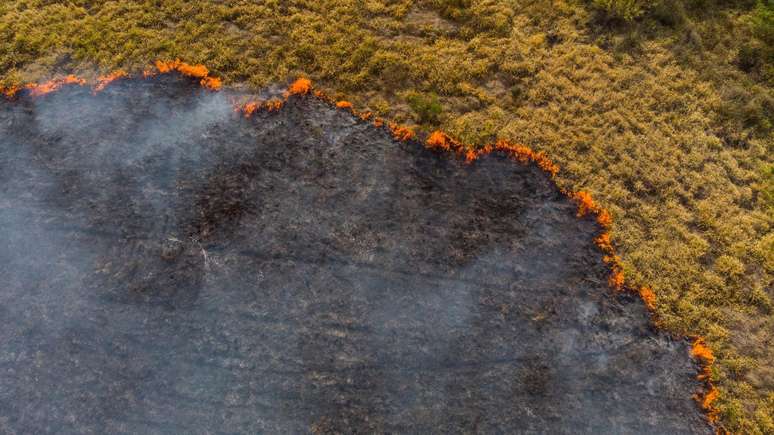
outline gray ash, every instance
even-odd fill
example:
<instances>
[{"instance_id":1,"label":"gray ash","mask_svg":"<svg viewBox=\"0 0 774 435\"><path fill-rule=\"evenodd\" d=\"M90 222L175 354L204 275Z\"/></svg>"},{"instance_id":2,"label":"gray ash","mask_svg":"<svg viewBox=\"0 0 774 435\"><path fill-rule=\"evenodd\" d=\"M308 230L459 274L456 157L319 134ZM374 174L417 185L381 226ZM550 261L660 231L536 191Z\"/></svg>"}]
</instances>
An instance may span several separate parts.
<instances>
[{"instance_id":1,"label":"gray ash","mask_svg":"<svg viewBox=\"0 0 774 435\"><path fill-rule=\"evenodd\" d=\"M711 433L690 395L699 387L685 342L653 332L641 301L629 296L613 297L606 284L607 270L592 240L599 230L591 219L576 219L575 205L562 196L544 173L494 154L469 165L423 148L419 143L396 143L387 133L310 97L293 97L280 112L245 118L234 115L226 94L205 92L184 77L162 76L152 80L122 80L95 96L86 88L68 87L47 96L0 103L0 378L0 433L279 433L328 432L468 433Z\"/></svg>"}]
</instances>

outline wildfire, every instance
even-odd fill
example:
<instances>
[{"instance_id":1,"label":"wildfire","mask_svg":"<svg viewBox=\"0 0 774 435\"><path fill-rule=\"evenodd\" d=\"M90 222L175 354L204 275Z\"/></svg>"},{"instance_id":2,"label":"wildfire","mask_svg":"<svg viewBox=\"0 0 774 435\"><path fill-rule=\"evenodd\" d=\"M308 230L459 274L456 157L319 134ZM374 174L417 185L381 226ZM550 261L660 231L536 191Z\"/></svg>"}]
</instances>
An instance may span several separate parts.
<instances>
[{"instance_id":1,"label":"wildfire","mask_svg":"<svg viewBox=\"0 0 774 435\"><path fill-rule=\"evenodd\" d=\"M655 309L656 296L652 289L644 286L640 288L639 293L640 296L646 306L650 311L654 311Z\"/></svg>"},{"instance_id":2,"label":"wildfire","mask_svg":"<svg viewBox=\"0 0 774 435\"><path fill-rule=\"evenodd\" d=\"M453 143L451 139L444 133L440 131L436 130L430 135L426 141L426 146L431 149L439 149L445 151L451 151Z\"/></svg>"},{"instance_id":3,"label":"wildfire","mask_svg":"<svg viewBox=\"0 0 774 435\"><path fill-rule=\"evenodd\" d=\"M612 218L608 211L603 209L601 210L600 210L598 214L597 219L598 224L602 226L604 228L609 229L612 225Z\"/></svg>"},{"instance_id":4,"label":"wildfire","mask_svg":"<svg viewBox=\"0 0 774 435\"><path fill-rule=\"evenodd\" d=\"M209 77L209 76L201 79L200 83L202 87L215 91L220 89L222 86L222 82L219 78L215 77Z\"/></svg>"},{"instance_id":5,"label":"wildfire","mask_svg":"<svg viewBox=\"0 0 774 435\"><path fill-rule=\"evenodd\" d=\"M467 146L458 141L455 140L443 132L438 130L432 132L426 141L426 148L447 151L453 151L459 156L463 158L466 163L471 163L477 159L481 155L489 151L484 150L476 151L471 146Z\"/></svg>"},{"instance_id":6,"label":"wildfire","mask_svg":"<svg viewBox=\"0 0 774 435\"><path fill-rule=\"evenodd\" d=\"M695 358L700 360L708 365L714 364L715 358L710 348L706 344L703 338L699 337L694 340L691 350L691 355Z\"/></svg>"},{"instance_id":7,"label":"wildfire","mask_svg":"<svg viewBox=\"0 0 774 435\"><path fill-rule=\"evenodd\" d=\"M203 79L207 77L209 72L205 66L199 64L195 65L191 65L178 61L177 71L184 75L192 77L197 78Z\"/></svg>"},{"instance_id":8,"label":"wildfire","mask_svg":"<svg viewBox=\"0 0 774 435\"><path fill-rule=\"evenodd\" d=\"M414 131L407 127L399 125L395 123L389 123L388 127L391 131L393 136L396 140L404 142L414 138L415 134Z\"/></svg>"},{"instance_id":9,"label":"wildfire","mask_svg":"<svg viewBox=\"0 0 774 435\"><path fill-rule=\"evenodd\" d=\"M553 178L557 175L560 169L558 165L556 164L542 152L536 152L524 145L512 143L503 139L498 139L492 149L504 152L524 164L531 162L533 162L544 171L549 173Z\"/></svg>"},{"instance_id":10,"label":"wildfire","mask_svg":"<svg viewBox=\"0 0 774 435\"><path fill-rule=\"evenodd\" d=\"M497 150L524 164L534 163L554 178L561 169L542 152L537 152L526 146L501 139L477 149L458 141L438 129L429 135L425 143L428 148L455 153L467 162L473 162L481 156ZM577 217L596 214L596 221L605 231L594 239L595 244L604 252L603 261L609 266L611 273L608 279L609 286L617 291L623 291L625 283L622 260L615 252L609 231L612 225L612 215L596 203L590 193L583 191L576 192L559 189L578 204ZM702 338L695 338L690 354L703 365L698 378L707 382L706 392L694 396L712 423L717 423L719 412L714 404L721 393L710 381L711 367L715 360L715 356ZM143 78L176 71L187 76L200 79L201 87L218 91L222 85L221 79L210 76L207 68L202 65L189 65L177 59L173 61L155 61L155 69L146 69L143 73ZM317 98L341 109L348 109L365 122L373 117L371 112L356 112L349 101L334 102L320 90L313 90L312 83L309 79L299 78L289 86L284 96L312 94ZM24 87L33 96L45 95L69 84L85 85L86 81L73 75L68 76L40 84L29 84ZM246 118L261 109L271 112L280 110L286 100L274 98L263 103L251 102L235 107L235 111L243 113ZM395 139L401 141L407 141L417 136L411 128L388 122L387 126ZM121 70L99 77L94 91L100 91L116 79L127 77L127 73ZM637 292L651 313L655 308L656 295L651 288L643 286ZM0 93L11 97L19 91L20 87L0 88ZM379 129L386 123L382 118L374 117L372 123ZM720 427L717 432L726 433Z\"/></svg>"},{"instance_id":11,"label":"wildfire","mask_svg":"<svg viewBox=\"0 0 774 435\"><path fill-rule=\"evenodd\" d=\"M274 98L264 102L253 101L240 105L235 105L234 110L236 112L240 112L247 118L251 117L252 115L260 110L265 110L269 112L275 112L279 110L284 104L283 100Z\"/></svg>"},{"instance_id":12,"label":"wildfire","mask_svg":"<svg viewBox=\"0 0 774 435\"><path fill-rule=\"evenodd\" d=\"M52 80L39 84L29 84L25 86L25 89L29 90L31 96L39 96L47 94L57 90L65 85L76 84L81 86L86 84L86 81L73 75L69 75L62 78Z\"/></svg>"},{"instance_id":13,"label":"wildfire","mask_svg":"<svg viewBox=\"0 0 774 435\"><path fill-rule=\"evenodd\" d=\"M126 71L122 70L118 70L105 76L99 76L97 83L94 88L94 92L99 92L105 89L109 84L118 79L127 77L128 75Z\"/></svg>"},{"instance_id":14,"label":"wildfire","mask_svg":"<svg viewBox=\"0 0 774 435\"><path fill-rule=\"evenodd\" d=\"M529 148L525 146L517 144L512 143L502 139L496 141L493 149L504 152L514 158L520 162L524 164L529 163L535 153Z\"/></svg>"},{"instance_id":15,"label":"wildfire","mask_svg":"<svg viewBox=\"0 0 774 435\"><path fill-rule=\"evenodd\" d=\"M163 74L168 73L176 69L180 62L179 60L171 61L164 61L158 60L154 63L158 72Z\"/></svg>"},{"instance_id":16,"label":"wildfire","mask_svg":"<svg viewBox=\"0 0 774 435\"><path fill-rule=\"evenodd\" d=\"M20 89L18 86L4 87L0 86L0 94L2 94L6 97L8 98L12 98Z\"/></svg>"},{"instance_id":17,"label":"wildfire","mask_svg":"<svg viewBox=\"0 0 774 435\"><path fill-rule=\"evenodd\" d=\"M258 102L249 102L242 106L241 110L244 114L245 117L250 117L253 113L259 109L260 105Z\"/></svg>"},{"instance_id":18,"label":"wildfire","mask_svg":"<svg viewBox=\"0 0 774 435\"><path fill-rule=\"evenodd\" d=\"M710 385L707 390L703 397L700 395L695 396L695 399L700 402L701 407L705 412L710 422L715 423L717 422L719 415L719 411L714 405L715 401L719 398L719 391L714 385ZM719 430L718 433L724 433L723 431Z\"/></svg>"},{"instance_id":19,"label":"wildfire","mask_svg":"<svg viewBox=\"0 0 774 435\"><path fill-rule=\"evenodd\" d=\"M201 64L191 65L177 59L173 61L163 61L159 60L155 62L155 70L151 68L145 69L142 74L145 78L153 77L158 73L167 73L176 71L183 75L199 79L202 87L212 90L219 90L222 86L222 82L219 78L210 76L207 68ZM86 80L73 75L69 75L64 77L55 79L39 84L30 83L21 88L17 86L9 88L0 88L0 92L10 98L22 89L28 90L29 94L34 97L44 95L60 89L63 85L75 84L83 86L87 84ZM123 70L119 70L98 77L93 89L95 93L104 90L109 84L118 79L129 77L128 73Z\"/></svg>"},{"instance_id":20,"label":"wildfire","mask_svg":"<svg viewBox=\"0 0 774 435\"><path fill-rule=\"evenodd\" d=\"M447 136L440 131L434 131L429 137L426 142L429 148L439 148L445 150L449 150L450 148L447 142Z\"/></svg>"},{"instance_id":21,"label":"wildfire","mask_svg":"<svg viewBox=\"0 0 774 435\"><path fill-rule=\"evenodd\" d=\"M282 100L277 99L274 99L267 101L264 106L269 112L279 111L280 109L283 105L284 104Z\"/></svg>"},{"instance_id":22,"label":"wildfire","mask_svg":"<svg viewBox=\"0 0 774 435\"><path fill-rule=\"evenodd\" d=\"M210 76L209 71L204 65L198 64L193 65L183 62L176 58L174 61L167 61L157 60L155 63L156 70L160 73L164 74L174 71L186 76L200 79L200 85L206 89L215 90L219 90L222 86L222 82L219 78ZM152 71L146 70L143 74L145 78L154 75Z\"/></svg>"},{"instance_id":23,"label":"wildfire","mask_svg":"<svg viewBox=\"0 0 774 435\"><path fill-rule=\"evenodd\" d=\"M290 95L303 95L307 94L311 91L312 87L312 83L309 79L303 78L299 78L289 86L288 91Z\"/></svg>"},{"instance_id":24,"label":"wildfire","mask_svg":"<svg viewBox=\"0 0 774 435\"><path fill-rule=\"evenodd\" d=\"M609 232L603 233L595 239L595 244L604 252L610 254L614 252Z\"/></svg>"},{"instance_id":25,"label":"wildfire","mask_svg":"<svg viewBox=\"0 0 774 435\"><path fill-rule=\"evenodd\" d=\"M430 134L426 141L426 146L431 149L454 152L463 157L466 162L471 162L486 154L496 151L502 152L523 164L533 163L546 172L554 179L560 168L542 152L536 152L529 147L502 139L498 140L493 144L489 144L475 152L471 147L455 140L439 129ZM605 254L603 259L609 266L611 271L608 281L609 286L616 291L623 291L625 286L624 268L620 259L615 253L610 235L607 231L595 238L595 243ZM597 223L606 230L612 225L612 218L609 212L596 204L590 193L584 191L570 192L562 191L578 203L577 217L582 217L591 213L595 214ZM646 305L652 310L656 295L648 289L649 293L641 293Z\"/></svg>"},{"instance_id":26,"label":"wildfire","mask_svg":"<svg viewBox=\"0 0 774 435\"><path fill-rule=\"evenodd\" d=\"M582 217L589 213L597 210L597 206L590 193L583 191L579 191L574 194L574 198L578 204L578 209L577 216Z\"/></svg>"},{"instance_id":27,"label":"wildfire","mask_svg":"<svg viewBox=\"0 0 774 435\"><path fill-rule=\"evenodd\" d=\"M617 291L622 291L624 287L624 283L625 281L623 271L618 268L614 268L609 278L608 279L608 283L610 287Z\"/></svg>"},{"instance_id":28,"label":"wildfire","mask_svg":"<svg viewBox=\"0 0 774 435\"><path fill-rule=\"evenodd\" d=\"M690 355L701 363L702 369L697 378L706 382L706 390L701 393L694 394L694 398L705 412L710 423L717 423L719 412L715 405L716 400L720 397L720 391L711 383L711 368L715 360L715 356L702 337L696 337L692 344ZM723 428L719 428L717 433L727 433Z\"/></svg>"}]
</instances>

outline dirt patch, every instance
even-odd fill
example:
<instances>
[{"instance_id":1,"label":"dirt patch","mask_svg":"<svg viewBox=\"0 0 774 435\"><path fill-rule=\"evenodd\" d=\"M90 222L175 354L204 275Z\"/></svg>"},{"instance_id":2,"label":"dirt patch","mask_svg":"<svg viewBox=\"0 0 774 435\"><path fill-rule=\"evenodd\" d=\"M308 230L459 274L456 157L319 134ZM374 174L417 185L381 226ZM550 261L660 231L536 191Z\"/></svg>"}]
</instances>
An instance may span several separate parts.
<instances>
[{"instance_id":1,"label":"dirt patch","mask_svg":"<svg viewBox=\"0 0 774 435\"><path fill-rule=\"evenodd\" d=\"M629 296L612 297L607 286L608 270L592 240L599 230L592 219L576 219L576 205L559 193L546 174L535 167L519 165L496 153L467 164L412 142L395 142L389 133L310 97L291 97L282 110L246 119L233 112L227 93L210 93L187 79L164 75L151 80L124 80L95 95L89 89L71 85L53 94L0 104L0 240L0 281L6 284L0 295L0 428L11 432L254 433L344 432L711 433L690 395L700 386L685 343L653 332L641 301Z\"/></svg>"}]
</instances>

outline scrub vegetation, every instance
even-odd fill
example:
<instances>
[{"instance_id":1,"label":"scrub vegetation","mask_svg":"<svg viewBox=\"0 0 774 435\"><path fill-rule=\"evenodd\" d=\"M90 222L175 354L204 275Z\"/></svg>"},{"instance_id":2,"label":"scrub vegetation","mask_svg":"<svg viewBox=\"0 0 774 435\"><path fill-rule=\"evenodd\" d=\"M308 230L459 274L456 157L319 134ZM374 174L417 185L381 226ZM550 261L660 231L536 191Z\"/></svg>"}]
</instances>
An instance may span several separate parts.
<instances>
[{"instance_id":1,"label":"scrub vegetation","mask_svg":"<svg viewBox=\"0 0 774 435\"><path fill-rule=\"evenodd\" d=\"M226 84L254 90L305 75L332 96L427 134L439 128L461 141L479 146L501 137L547 153L562 168L556 179L566 189L589 191L613 215L612 240L622 258L627 283L649 286L659 325L677 334L702 335L716 359L710 375L720 394L716 402L724 428L741 433L774 433L774 158L774 2L770 0L551 0L369 0L163 1L11 0L0 3L0 77L5 87L71 73L92 78L118 69L139 73L157 59L177 59L204 64Z\"/></svg>"}]
</instances>

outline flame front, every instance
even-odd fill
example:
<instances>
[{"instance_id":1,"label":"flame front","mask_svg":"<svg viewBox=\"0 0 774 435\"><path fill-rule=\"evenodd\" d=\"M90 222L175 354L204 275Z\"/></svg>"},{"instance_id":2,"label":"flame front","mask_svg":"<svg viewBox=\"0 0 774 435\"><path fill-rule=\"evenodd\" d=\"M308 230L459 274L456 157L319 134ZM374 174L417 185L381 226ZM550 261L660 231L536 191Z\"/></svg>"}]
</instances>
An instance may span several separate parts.
<instances>
[{"instance_id":1,"label":"flame front","mask_svg":"<svg viewBox=\"0 0 774 435\"><path fill-rule=\"evenodd\" d=\"M210 76L209 71L204 65L198 64L193 65L183 62L176 58L174 61L168 61L156 60L155 66L158 73L165 74L174 71L186 76L200 79L200 85L207 89L218 91L222 86L222 82L219 78ZM147 68L142 75L145 77L150 77L156 74L151 70Z\"/></svg>"},{"instance_id":2,"label":"flame front","mask_svg":"<svg viewBox=\"0 0 774 435\"><path fill-rule=\"evenodd\" d=\"M62 78L50 80L41 84L29 84L25 86L32 96L41 96L55 91L65 85L71 85L73 84L82 86L86 84L86 81L73 75L69 75Z\"/></svg>"},{"instance_id":3,"label":"flame front","mask_svg":"<svg viewBox=\"0 0 774 435\"><path fill-rule=\"evenodd\" d=\"M94 92L99 92L103 90L111 83L118 79L128 77L128 73L123 70L118 70L114 72L107 75L98 77L98 81L94 88Z\"/></svg>"},{"instance_id":4,"label":"flame front","mask_svg":"<svg viewBox=\"0 0 774 435\"><path fill-rule=\"evenodd\" d=\"M709 421L713 423L717 423L719 416L719 411L714 404L720 396L720 392L711 381L712 371L712 366L715 360L715 356L702 337L696 337L693 342L691 349L691 356L701 363L702 369L700 373L697 377L700 380L705 381L706 387L704 391L694 395L694 398L705 412ZM718 428L718 433L728 433L722 428Z\"/></svg>"},{"instance_id":5,"label":"flame front","mask_svg":"<svg viewBox=\"0 0 774 435\"><path fill-rule=\"evenodd\" d=\"M310 80L305 78L300 78L293 82L288 89L289 94L294 95L304 95L309 93L312 88L312 84Z\"/></svg>"},{"instance_id":6,"label":"flame front","mask_svg":"<svg viewBox=\"0 0 774 435\"><path fill-rule=\"evenodd\" d=\"M395 123L389 123L388 127L392 133L393 136L396 140L404 142L410 140L415 137L415 132L410 128L406 126L399 125Z\"/></svg>"}]
</instances>

